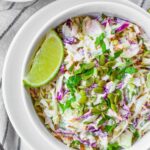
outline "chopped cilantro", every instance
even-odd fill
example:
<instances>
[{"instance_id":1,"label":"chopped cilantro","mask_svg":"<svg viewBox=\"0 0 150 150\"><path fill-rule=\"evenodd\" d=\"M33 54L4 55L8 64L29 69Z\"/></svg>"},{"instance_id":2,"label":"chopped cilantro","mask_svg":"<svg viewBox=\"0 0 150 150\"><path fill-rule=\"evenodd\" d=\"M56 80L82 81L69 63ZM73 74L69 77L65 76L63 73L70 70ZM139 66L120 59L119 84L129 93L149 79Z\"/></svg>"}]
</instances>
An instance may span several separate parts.
<instances>
[{"instance_id":1,"label":"chopped cilantro","mask_svg":"<svg viewBox=\"0 0 150 150\"><path fill-rule=\"evenodd\" d=\"M92 76L94 72L94 68L93 68L89 70L88 70L81 75L81 77L83 80L87 80L88 79Z\"/></svg>"},{"instance_id":2,"label":"chopped cilantro","mask_svg":"<svg viewBox=\"0 0 150 150\"><path fill-rule=\"evenodd\" d=\"M61 108L64 113L65 111L65 110L71 107L71 103L75 101L76 100L74 96L73 98L72 96L65 102L67 103L62 104L64 103L59 103L59 107Z\"/></svg>"},{"instance_id":3,"label":"chopped cilantro","mask_svg":"<svg viewBox=\"0 0 150 150\"><path fill-rule=\"evenodd\" d=\"M76 75L74 76L69 77L69 78L66 83L68 88L72 94L76 91L75 90L74 88L80 83L81 79L81 77Z\"/></svg>"},{"instance_id":4,"label":"chopped cilantro","mask_svg":"<svg viewBox=\"0 0 150 150\"><path fill-rule=\"evenodd\" d=\"M121 150L121 148L117 142L113 143L109 143L107 149L108 150Z\"/></svg>"},{"instance_id":5,"label":"chopped cilantro","mask_svg":"<svg viewBox=\"0 0 150 150\"><path fill-rule=\"evenodd\" d=\"M79 69L74 72L75 75L84 73L85 72L88 70L92 69L95 65L92 61L91 63L84 64L86 63L81 64Z\"/></svg>"},{"instance_id":6,"label":"chopped cilantro","mask_svg":"<svg viewBox=\"0 0 150 150\"><path fill-rule=\"evenodd\" d=\"M134 67L130 66L132 67L126 67L122 69L118 68L116 68L116 72L118 72L117 80L118 78L118 80L122 80L122 77L123 79L126 73L129 74L133 74L137 72L138 70Z\"/></svg>"},{"instance_id":7,"label":"chopped cilantro","mask_svg":"<svg viewBox=\"0 0 150 150\"><path fill-rule=\"evenodd\" d=\"M137 140L140 136L140 135L137 129L133 134L133 144L136 140L137 142Z\"/></svg>"},{"instance_id":8,"label":"chopped cilantro","mask_svg":"<svg viewBox=\"0 0 150 150\"><path fill-rule=\"evenodd\" d=\"M116 52L115 51L114 58L118 58L123 52L123 50L120 50Z\"/></svg>"},{"instance_id":9,"label":"chopped cilantro","mask_svg":"<svg viewBox=\"0 0 150 150\"><path fill-rule=\"evenodd\" d=\"M107 115L106 115L98 122L98 126L100 126L107 121L111 119L113 119L113 118Z\"/></svg>"},{"instance_id":10,"label":"chopped cilantro","mask_svg":"<svg viewBox=\"0 0 150 150\"><path fill-rule=\"evenodd\" d=\"M106 50L106 45L104 41L101 41L100 43L102 50L103 53L106 53L107 49Z\"/></svg>"},{"instance_id":11,"label":"chopped cilantro","mask_svg":"<svg viewBox=\"0 0 150 150\"><path fill-rule=\"evenodd\" d=\"M101 35L96 38L95 44L96 46L100 45L101 41L103 41L105 37L105 33L102 33Z\"/></svg>"},{"instance_id":12,"label":"chopped cilantro","mask_svg":"<svg viewBox=\"0 0 150 150\"><path fill-rule=\"evenodd\" d=\"M108 107L111 108L111 104L109 99L107 97L106 102Z\"/></svg>"},{"instance_id":13,"label":"chopped cilantro","mask_svg":"<svg viewBox=\"0 0 150 150\"><path fill-rule=\"evenodd\" d=\"M98 122L98 126L100 126L108 120L104 118L103 118Z\"/></svg>"},{"instance_id":14,"label":"chopped cilantro","mask_svg":"<svg viewBox=\"0 0 150 150\"><path fill-rule=\"evenodd\" d=\"M135 140L136 142L137 140L140 136L140 135L137 129L131 124L129 126L129 130L133 133L133 137L132 141L134 144Z\"/></svg>"},{"instance_id":15,"label":"chopped cilantro","mask_svg":"<svg viewBox=\"0 0 150 150\"><path fill-rule=\"evenodd\" d=\"M117 126L116 123L112 125L106 125L105 127L105 131L109 133L113 133L112 132L116 127Z\"/></svg>"},{"instance_id":16,"label":"chopped cilantro","mask_svg":"<svg viewBox=\"0 0 150 150\"><path fill-rule=\"evenodd\" d=\"M78 148L79 144L80 146L80 141L76 140L73 140L70 145L70 146L74 148Z\"/></svg>"},{"instance_id":17,"label":"chopped cilantro","mask_svg":"<svg viewBox=\"0 0 150 150\"><path fill-rule=\"evenodd\" d=\"M128 58L125 58L126 64L126 66L129 66L133 64L132 60Z\"/></svg>"},{"instance_id":18,"label":"chopped cilantro","mask_svg":"<svg viewBox=\"0 0 150 150\"><path fill-rule=\"evenodd\" d=\"M69 69L69 72L72 72L74 68L74 64L72 64Z\"/></svg>"},{"instance_id":19,"label":"chopped cilantro","mask_svg":"<svg viewBox=\"0 0 150 150\"><path fill-rule=\"evenodd\" d=\"M137 72L137 69L133 67L129 67L125 69L125 73L132 74Z\"/></svg>"},{"instance_id":20,"label":"chopped cilantro","mask_svg":"<svg viewBox=\"0 0 150 150\"><path fill-rule=\"evenodd\" d=\"M103 54L104 53L109 52L109 50L107 50L106 45L104 41L105 35L105 33L102 33L101 35L97 37L95 42L96 48L99 44L101 46Z\"/></svg>"},{"instance_id":21,"label":"chopped cilantro","mask_svg":"<svg viewBox=\"0 0 150 150\"><path fill-rule=\"evenodd\" d=\"M119 50L113 54L115 55L113 56L109 56L109 60L112 61L119 57L123 52L123 50Z\"/></svg>"}]
</instances>

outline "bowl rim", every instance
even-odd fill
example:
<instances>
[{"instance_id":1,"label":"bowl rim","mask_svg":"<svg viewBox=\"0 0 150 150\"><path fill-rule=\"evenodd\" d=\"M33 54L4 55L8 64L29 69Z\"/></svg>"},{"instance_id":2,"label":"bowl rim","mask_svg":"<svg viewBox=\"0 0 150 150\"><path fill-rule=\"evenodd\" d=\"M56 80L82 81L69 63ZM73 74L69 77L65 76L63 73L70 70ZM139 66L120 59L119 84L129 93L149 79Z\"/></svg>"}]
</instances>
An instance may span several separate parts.
<instances>
[{"instance_id":1,"label":"bowl rim","mask_svg":"<svg viewBox=\"0 0 150 150\"><path fill-rule=\"evenodd\" d=\"M6 79L5 78L5 74L7 65L6 65L8 60L8 56L11 54L9 54L11 49L12 49L13 45L15 42L15 40L14 40L11 45L9 49L9 51L7 55L4 67L3 76L3 81L1 82L4 82L3 86L2 84L3 94L4 100L7 111L8 115L9 113L10 118L12 118L11 115L8 110L9 108L7 106L6 97L5 84ZM43 26L43 28L38 32L39 34L37 34L37 39L39 36L40 35L41 35L41 31L42 33L44 29L48 26L49 26L49 23L47 23L48 25ZM28 111L28 115L30 116L30 119L34 122L31 117L31 115ZM10 120L12 121L14 126L15 126L15 122L14 124L13 119ZM35 126L36 128L37 126L35 124L34 124ZM30 20L33 18L28 19ZM111 0L109 1L113 2ZM23 28L25 26L24 24ZM18 31L21 32L21 31L22 30ZM19 34L20 33L16 34L19 35ZM45 137L45 136L46 135L42 136ZM16 38L17 40L17 35ZM49 137L49 139L48 142L50 139ZM107 2L109 2L108 0ZM91 3L90 1L89 3ZM28 108L27 106L26 108Z\"/></svg>"}]
</instances>

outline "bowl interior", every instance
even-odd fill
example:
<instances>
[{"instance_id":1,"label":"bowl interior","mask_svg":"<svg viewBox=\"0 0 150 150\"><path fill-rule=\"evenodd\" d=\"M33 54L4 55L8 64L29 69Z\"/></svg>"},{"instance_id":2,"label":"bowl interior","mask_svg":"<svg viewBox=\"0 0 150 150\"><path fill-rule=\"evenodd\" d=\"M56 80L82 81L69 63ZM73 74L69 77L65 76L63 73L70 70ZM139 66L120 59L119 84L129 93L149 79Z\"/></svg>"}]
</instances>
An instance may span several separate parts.
<instances>
[{"instance_id":1,"label":"bowl interior","mask_svg":"<svg viewBox=\"0 0 150 150\"><path fill-rule=\"evenodd\" d=\"M41 29L33 39L30 44L25 57L24 60L24 64L22 70L22 80L26 74L27 73L33 58L40 45L49 29L55 28L57 26L69 18L77 16L87 15L102 14L102 13L126 19L137 24L143 28L149 37L150 37L150 27L149 29L150 20L147 16L133 8L122 4L107 1L105 2L89 2L75 6L73 6L62 12L62 13L55 16L49 20L47 22ZM67 149L65 145L60 142L51 135L41 122L36 113L33 106L31 98L22 84L22 93L24 102L27 112L35 126L41 134L43 138L47 140L47 142L51 142L56 149Z\"/></svg>"}]
</instances>

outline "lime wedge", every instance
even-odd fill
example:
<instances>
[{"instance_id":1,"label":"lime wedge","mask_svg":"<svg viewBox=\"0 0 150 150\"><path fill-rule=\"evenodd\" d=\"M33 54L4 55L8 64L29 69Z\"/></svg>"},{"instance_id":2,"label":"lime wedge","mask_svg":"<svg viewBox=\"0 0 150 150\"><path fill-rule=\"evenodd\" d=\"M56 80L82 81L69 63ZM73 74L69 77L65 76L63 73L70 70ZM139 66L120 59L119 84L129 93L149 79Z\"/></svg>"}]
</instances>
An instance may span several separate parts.
<instances>
[{"instance_id":1,"label":"lime wedge","mask_svg":"<svg viewBox=\"0 0 150 150\"><path fill-rule=\"evenodd\" d=\"M57 34L54 30L51 30L48 34L40 49L37 53L33 61L33 63L30 70L27 74L24 80L24 84L29 86L32 87L39 87L46 84L47 83L55 77L58 72L62 62L64 55L64 51L63 44L61 40Z\"/></svg>"}]
</instances>

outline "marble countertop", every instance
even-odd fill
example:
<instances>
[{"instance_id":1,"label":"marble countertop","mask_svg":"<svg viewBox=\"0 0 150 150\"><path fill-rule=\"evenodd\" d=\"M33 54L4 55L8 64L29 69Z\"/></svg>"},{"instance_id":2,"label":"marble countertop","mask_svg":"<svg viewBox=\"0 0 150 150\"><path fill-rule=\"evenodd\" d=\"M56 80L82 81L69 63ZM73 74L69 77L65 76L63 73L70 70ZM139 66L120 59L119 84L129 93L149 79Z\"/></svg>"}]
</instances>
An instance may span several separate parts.
<instances>
[{"instance_id":1,"label":"marble countertop","mask_svg":"<svg viewBox=\"0 0 150 150\"><path fill-rule=\"evenodd\" d=\"M31 2L22 3L18 3L10 2L4 0L0 0L0 78L1 78L3 66L6 54L9 46L12 40L17 32L27 19L33 14L41 8L50 3L54 1L55 0L35 0ZM29 150L29 149L23 141L18 137L11 124L7 116L4 106L1 93L1 88L0 91L0 150ZM150 0L130 0L132 1L147 10L150 6Z\"/></svg>"}]
</instances>

